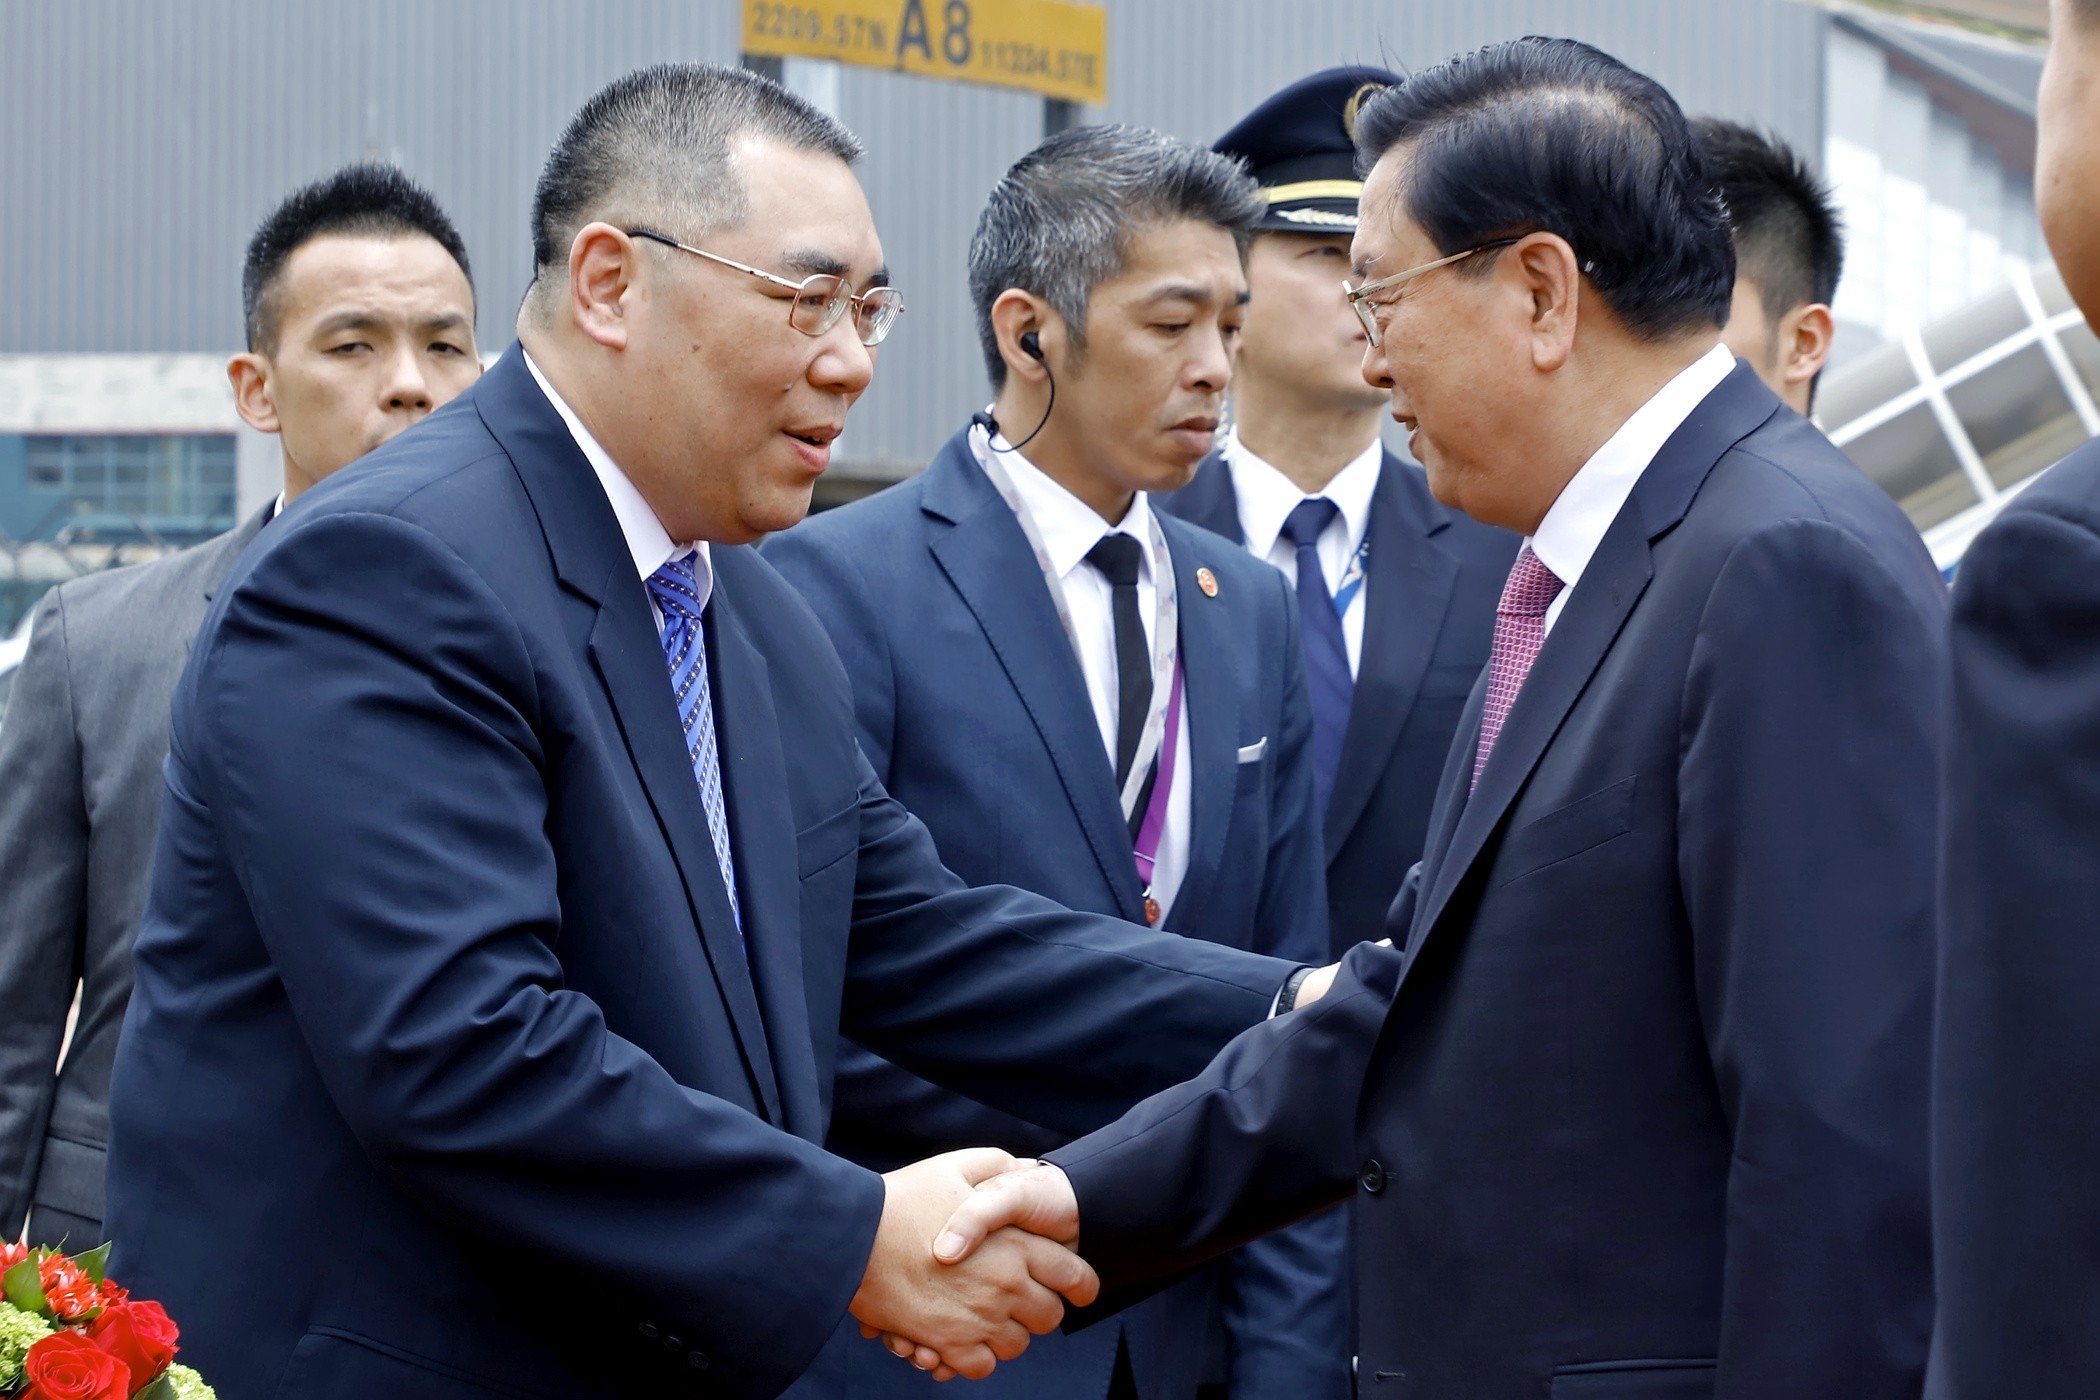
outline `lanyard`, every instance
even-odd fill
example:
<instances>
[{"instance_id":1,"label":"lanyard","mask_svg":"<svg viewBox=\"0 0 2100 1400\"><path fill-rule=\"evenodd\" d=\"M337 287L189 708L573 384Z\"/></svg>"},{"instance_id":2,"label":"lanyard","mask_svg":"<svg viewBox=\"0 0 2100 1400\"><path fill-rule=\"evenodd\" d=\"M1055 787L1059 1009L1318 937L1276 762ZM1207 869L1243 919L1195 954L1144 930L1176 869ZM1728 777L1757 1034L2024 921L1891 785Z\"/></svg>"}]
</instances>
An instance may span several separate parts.
<instances>
[{"instance_id":1,"label":"lanyard","mask_svg":"<svg viewBox=\"0 0 2100 1400\"><path fill-rule=\"evenodd\" d=\"M1181 682L1178 655L1178 598L1172 563L1156 517L1146 512L1155 563L1156 604L1153 634L1153 702L1119 801L1125 821L1130 821L1153 763L1159 758L1170 705L1175 706L1177 721ZM970 445L988 478L1017 519L1042 572L1061 623L1077 655L1080 648L1061 582L1025 501L991 448L990 434L980 424L970 429ZM1163 802L1168 773L1163 770L1155 787Z\"/></svg>"},{"instance_id":2,"label":"lanyard","mask_svg":"<svg viewBox=\"0 0 2100 1400\"><path fill-rule=\"evenodd\" d=\"M1346 615L1347 610L1364 584L1371 545L1368 524L1365 534L1346 569L1333 598L1334 606L1338 616Z\"/></svg>"}]
</instances>

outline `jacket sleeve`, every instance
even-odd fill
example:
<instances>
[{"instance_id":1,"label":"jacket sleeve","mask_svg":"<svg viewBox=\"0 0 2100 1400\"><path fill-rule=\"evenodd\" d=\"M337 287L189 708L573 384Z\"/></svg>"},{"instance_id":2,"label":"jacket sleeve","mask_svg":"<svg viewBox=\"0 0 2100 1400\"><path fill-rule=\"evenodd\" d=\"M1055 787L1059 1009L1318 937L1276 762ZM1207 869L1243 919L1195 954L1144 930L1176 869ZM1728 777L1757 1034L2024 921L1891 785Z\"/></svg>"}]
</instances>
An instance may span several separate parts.
<instances>
[{"instance_id":1,"label":"jacket sleeve","mask_svg":"<svg viewBox=\"0 0 2100 1400\"><path fill-rule=\"evenodd\" d=\"M1243 1246L1225 1259L1221 1278L1221 1310L1227 1338L1228 1390L1236 1398L1296 1395L1302 1400L1348 1400L1352 1393L1349 1216L1337 1207ZM1277 729L1279 740L1268 827L1271 840L1256 927L1256 950L1296 963L1316 967L1329 956L1322 822L1315 805L1310 742L1311 719L1294 596L1278 572L1274 575L1281 625L1264 633L1282 632L1283 675Z\"/></svg>"},{"instance_id":2,"label":"jacket sleeve","mask_svg":"<svg viewBox=\"0 0 2100 1400\"><path fill-rule=\"evenodd\" d=\"M2100 1153L2100 888L2100 578L2100 511L2058 499L2044 506L2025 496L1971 546L1956 581L1951 644L1934 1158L1935 1261L1940 1295L1933 1377L1945 1399L2100 1394L2100 1268L2100 1204L2092 1172Z\"/></svg>"},{"instance_id":3,"label":"jacket sleeve","mask_svg":"<svg viewBox=\"0 0 2100 1400\"><path fill-rule=\"evenodd\" d=\"M559 871L548 831L550 751L530 643L490 585L439 538L393 517L342 513L293 522L228 593L176 704L170 799L203 808L246 898L298 1026L335 1108L388 1179L451 1229L545 1261L548 1276L605 1280L605 1308L699 1340L725 1393L776 1393L815 1355L842 1317L865 1267L884 1197L880 1178L763 1122L740 1106L681 1085L642 1048L612 1032L596 1002L567 988L552 946L560 932ZM326 752L325 765L285 757Z\"/></svg>"},{"instance_id":4,"label":"jacket sleeve","mask_svg":"<svg viewBox=\"0 0 2100 1400\"><path fill-rule=\"evenodd\" d=\"M0 726L0 987L5 989L4 1010L0 1010L0 1239L15 1240L31 1207L56 1087L56 1066L84 956L89 833L62 592L54 587L38 608L26 654L17 670L5 724Z\"/></svg>"},{"instance_id":5,"label":"jacket sleeve","mask_svg":"<svg viewBox=\"0 0 2100 1400\"><path fill-rule=\"evenodd\" d=\"M1071 1179L1080 1208L1080 1251L1101 1274L1105 1297L1087 1315L1099 1316L1136 1302L1196 1265L1348 1197L1355 1183L1355 1113L1371 1056L1397 987L1404 956L1393 948L1362 943L1345 957L1334 987L1312 1007L1264 1021L1235 1038L1198 1076L1143 1101L1112 1125L1045 1155Z\"/></svg>"},{"instance_id":6,"label":"jacket sleeve","mask_svg":"<svg viewBox=\"0 0 2100 1400\"><path fill-rule=\"evenodd\" d=\"M1812 520L1780 523L1739 542L1718 572L1701 619L1683 692L1678 796L1679 874L1691 928L1694 987L1733 1148L1726 1191L1722 1322L1715 1387L1716 1400L1749 1400L1783 1394L1806 1400L1889 1400L1917 1394L1933 1306L1927 1223L1927 1083L1933 987L1933 905L1940 740L1937 675L1943 643L1945 592L1922 563L1912 581L1839 526Z\"/></svg>"}]
</instances>

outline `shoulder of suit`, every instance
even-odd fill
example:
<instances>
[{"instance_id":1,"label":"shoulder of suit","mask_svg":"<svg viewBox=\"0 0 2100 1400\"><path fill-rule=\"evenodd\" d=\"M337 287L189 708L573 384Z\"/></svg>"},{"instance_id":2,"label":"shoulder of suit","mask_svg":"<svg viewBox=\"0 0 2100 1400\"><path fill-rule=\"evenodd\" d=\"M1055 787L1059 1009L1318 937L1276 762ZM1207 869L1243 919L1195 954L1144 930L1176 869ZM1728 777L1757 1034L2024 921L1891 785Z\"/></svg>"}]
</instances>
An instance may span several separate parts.
<instances>
[{"instance_id":1,"label":"shoulder of suit","mask_svg":"<svg viewBox=\"0 0 2100 1400\"><path fill-rule=\"evenodd\" d=\"M149 617L161 610L155 604L179 601L184 608L193 605L188 593L201 593L233 562L247 527L245 522L235 529L157 559L86 575L60 584L56 589L70 628L91 627L102 618L121 618L136 626L142 612Z\"/></svg>"},{"instance_id":2,"label":"shoulder of suit","mask_svg":"<svg viewBox=\"0 0 2100 1400\"><path fill-rule=\"evenodd\" d=\"M1746 516L1749 521L1822 520L1856 533L1897 535L1915 541L1916 531L1891 497L1814 427L1793 414L1776 414L1723 453L1688 512L1687 519L1718 507L1727 514Z\"/></svg>"},{"instance_id":3,"label":"shoulder of suit","mask_svg":"<svg viewBox=\"0 0 2100 1400\"><path fill-rule=\"evenodd\" d=\"M2029 515L2047 515L2062 519L2100 535L2100 439L2095 439L2079 447L2049 469L2005 508L2001 518L2017 519Z\"/></svg>"}]
</instances>

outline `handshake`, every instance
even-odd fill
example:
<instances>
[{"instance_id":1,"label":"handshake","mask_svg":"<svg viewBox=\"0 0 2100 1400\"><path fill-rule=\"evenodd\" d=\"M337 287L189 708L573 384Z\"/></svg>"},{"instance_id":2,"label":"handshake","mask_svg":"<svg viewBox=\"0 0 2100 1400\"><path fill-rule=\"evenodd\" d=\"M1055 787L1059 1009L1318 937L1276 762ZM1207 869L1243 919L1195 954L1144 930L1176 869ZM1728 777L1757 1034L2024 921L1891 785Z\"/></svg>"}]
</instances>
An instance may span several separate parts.
<instances>
[{"instance_id":1,"label":"handshake","mask_svg":"<svg viewBox=\"0 0 2100 1400\"><path fill-rule=\"evenodd\" d=\"M999 1362L1015 1360L1027 1349L1031 1335L1045 1335L1060 1324L1066 1302L1083 1307L1097 1299L1101 1285L1093 1269L1077 1254L1080 1207L1064 1171L1048 1163L1019 1159L995 1147L949 1152L886 1174L882 1215L866 1271L849 1308L866 1335L940 1380L988 1377ZM1314 970L1302 985L1295 1005L1303 1008L1322 998L1335 980L1338 964Z\"/></svg>"},{"instance_id":2,"label":"handshake","mask_svg":"<svg viewBox=\"0 0 2100 1400\"><path fill-rule=\"evenodd\" d=\"M883 1210L869 1264L849 1308L864 1333L943 1382L960 1375L977 1380L1024 1353L1032 1335L1044 1335L1060 1325L1066 1301L1084 1307L1099 1294L1099 1278L1077 1254L1078 1205L1069 1183L1057 1167L1014 1157L994 1147L950 1152L886 1174Z\"/></svg>"}]
</instances>

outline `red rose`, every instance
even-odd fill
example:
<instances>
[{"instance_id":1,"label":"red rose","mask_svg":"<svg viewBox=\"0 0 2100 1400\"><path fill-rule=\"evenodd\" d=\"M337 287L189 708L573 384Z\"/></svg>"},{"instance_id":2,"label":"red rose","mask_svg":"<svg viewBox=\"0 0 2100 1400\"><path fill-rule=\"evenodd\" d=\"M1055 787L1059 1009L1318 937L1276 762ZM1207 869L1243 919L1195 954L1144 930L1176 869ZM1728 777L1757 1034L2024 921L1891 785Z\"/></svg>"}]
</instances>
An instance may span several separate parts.
<instances>
[{"instance_id":1,"label":"red rose","mask_svg":"<svg viewBox=\"0 0 2100 1400\"><path fill-rule=\"evenodd\" d=\"M23 1372L28 1383L18 1400L128 1400L132 1392L129 1384L130 1374L124 1363L85 1337L69 1332L59 1332L35 1342L26 1355Z\"/></svg>"},{"instance_id":2,"label":"red rose","mask_svg":"<svg viewBox=\"0 0 2100 1400\"><path fill-rule=\"evenodd\" d=\"M87 1336L98 1346L121 1361L129 1370L130 1384L127 1396L141 1389L164 1372L177 1351L178 1329L159 1303L148 1301L122 1301L111 1304L87 1327Z\"/></svg>"},{"instance_id":3,"label":"red rose","mask_svg":"<svg viewBox=\"0 0 2100 1400\"><path fill-rule=\"evenodd\" d=\"M62 1322L72 1322L81 1319L96 1306L96 1283L67 1257L55 1253L44 1256L39 1265L42 1288L53 1313Z\"/></svg>"}]
</instances>

